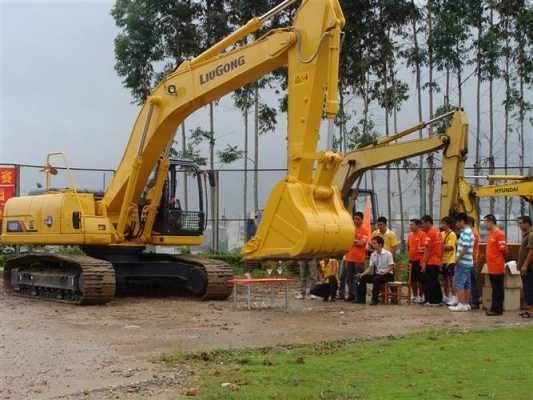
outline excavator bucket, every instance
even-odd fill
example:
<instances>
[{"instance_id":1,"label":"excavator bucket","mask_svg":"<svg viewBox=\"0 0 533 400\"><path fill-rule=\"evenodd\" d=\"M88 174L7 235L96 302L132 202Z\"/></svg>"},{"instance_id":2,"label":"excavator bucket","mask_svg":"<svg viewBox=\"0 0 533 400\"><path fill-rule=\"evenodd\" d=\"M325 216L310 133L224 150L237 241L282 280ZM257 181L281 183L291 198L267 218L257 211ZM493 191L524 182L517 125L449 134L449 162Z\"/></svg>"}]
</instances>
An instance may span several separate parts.
<instances>
[{"instance_id":1,"label":"excavator bucket","mask_svg":"<svg viewBox=\"0 0 533 400\"><path fill-rule=\"evenodd\" d=\"M277 184L271 194L265 209L259 226L255 236L245 244L241 251L245 259L249 260L286 259L303 259L340 256L347 252L353 243L354 233L354 225L350 215L343 206L339 192L335 187L321 187L314 184L307 184L300 182L290 182L289 178Z\"/></svg>"}]
</instances>

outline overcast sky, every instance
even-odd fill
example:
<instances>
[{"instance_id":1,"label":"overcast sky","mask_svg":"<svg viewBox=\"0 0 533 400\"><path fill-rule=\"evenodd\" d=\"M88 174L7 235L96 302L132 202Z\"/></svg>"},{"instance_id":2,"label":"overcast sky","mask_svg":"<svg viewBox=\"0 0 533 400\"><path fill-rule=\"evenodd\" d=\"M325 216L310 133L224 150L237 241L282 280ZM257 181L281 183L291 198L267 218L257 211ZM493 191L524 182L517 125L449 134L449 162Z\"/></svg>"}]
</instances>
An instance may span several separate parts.
<instances>
[{"instance_id":1,"label":"overcast sky","mask_svg":"<svg viewBox=\"0 0 533 400\"><path fill-rule=\"evenodd\" d=\"M116 168L138 111L114 70L113 41L118 31L110 14L113 1L26 1L0 0L0 162L42 164L48 151L63 151L68 154L71 165L81 167ZM221 149L226 143L243 145L241 117L232 105L228 95L216 109L217 143ZM286 116L280 116L280 122L274 134L261 139L261 167L284 167L286 154ZM503 109L500 103L505 93L501 84L495 88L496 130L496 155L501 166L503 157ZM475 78L470 78L464 86L464 105L471 121L471 139L475 128ZM404 128L417 121L415 94L411 93L399 116L399 129ZM485 84L483 88L483 111L482 132L485 138L488 134L488 90ZM187 122L188 127L207 126L207 113L205 109L193 115ZM518 164L517 137L514 132L511 141L510 164ZM379 130L384 130L383 112L375 106L372 110ZM527 124L527 153L531 154L533 135L531 126ZM414 89L414 75L404 69L400 75ZM276 95L272 92L264 94L267 103L277 104ZM265 187L262 192L266 193L275 180L265 178ZM444 84L444 73L437 73L437 79ZM437 95L436 104L442 104L442 95ZM471 161L474 148L471 140ZM457 93L453 86L452 99ZM424 116L428 115L424 103ZM241 167L239 161L232 166Z\"/></svg>"}]
</instances>

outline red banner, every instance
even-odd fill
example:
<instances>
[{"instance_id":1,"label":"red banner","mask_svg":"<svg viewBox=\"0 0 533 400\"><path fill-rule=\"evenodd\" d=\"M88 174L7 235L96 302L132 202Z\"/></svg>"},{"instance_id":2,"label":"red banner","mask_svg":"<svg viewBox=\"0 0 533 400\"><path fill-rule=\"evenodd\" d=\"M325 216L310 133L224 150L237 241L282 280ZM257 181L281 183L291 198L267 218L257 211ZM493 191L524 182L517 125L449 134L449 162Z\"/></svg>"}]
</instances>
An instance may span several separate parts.
<instances>
[{"instance_id":1,"label":"red banner","mask_svg":"<svg viewBox=\"0 0 533 400\"><path fill-rule=\"evenodd\" d=\"M0 166L0 223L3 216L4 206L8 199L16 195L17 173L16 167L12 166Z\"/></svg>"}]
</instances>

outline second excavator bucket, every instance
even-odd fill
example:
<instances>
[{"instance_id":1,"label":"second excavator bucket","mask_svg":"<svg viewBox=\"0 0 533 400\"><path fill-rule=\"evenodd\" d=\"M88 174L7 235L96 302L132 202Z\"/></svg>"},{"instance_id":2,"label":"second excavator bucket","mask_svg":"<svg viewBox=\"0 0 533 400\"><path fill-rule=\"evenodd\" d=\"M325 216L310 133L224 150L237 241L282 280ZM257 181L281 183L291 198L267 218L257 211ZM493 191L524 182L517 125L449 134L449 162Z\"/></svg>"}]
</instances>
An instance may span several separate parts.
<instances>
[{"instance_id":1,"label":"second excavator bucket","mask_svg":"<svg viewBox=\"0 0 533 400\"><path fill-rule=\"evenodd\" d=\"M255 236L245 244L241 251L245 259L252 260L308 259L342 255L350 249L354 239L354 225L350 215L343 206L338 190L332 186L326 187L303 183L298 181L292 182L287 178L277 184L271 194L263 213L261 221Z\"/></svg>"}]
</instances>

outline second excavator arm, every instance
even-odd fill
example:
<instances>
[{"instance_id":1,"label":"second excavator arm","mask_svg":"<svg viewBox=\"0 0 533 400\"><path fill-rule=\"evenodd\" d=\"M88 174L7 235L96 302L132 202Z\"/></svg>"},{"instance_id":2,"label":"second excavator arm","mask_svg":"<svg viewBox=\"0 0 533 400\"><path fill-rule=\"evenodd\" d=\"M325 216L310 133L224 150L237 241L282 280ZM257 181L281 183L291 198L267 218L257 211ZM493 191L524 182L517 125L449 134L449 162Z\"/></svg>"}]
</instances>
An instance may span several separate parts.
<instances>
[{"instance_id":1,"label":"second excavator arm","mask_svg":"<svg viewBox=\"0 0 533 400\"><path fill-rule=\"evenodd\" d=\"M360 180L364 173L368 170L423 154L443 150L440 211L441 216L448 215L453 212L456 205L458 187L457 183L464 174L464 165L468 149L468 121L462 108L440 116L428 122L423 122L396 134L378 139L373 143L355 150L347 154L340 166L335 177L335 184L340 191L345 201L352 202L347 197L351 188ZM445 132L433 135L427 138L391 143L397 140L448 117L452 117Z\"/></svg>"}]
</instances>

